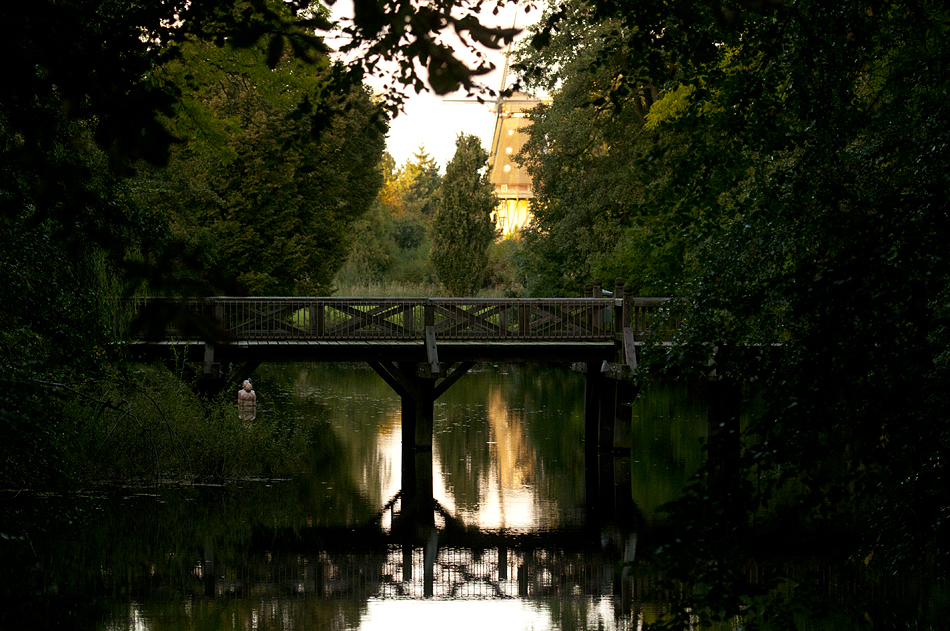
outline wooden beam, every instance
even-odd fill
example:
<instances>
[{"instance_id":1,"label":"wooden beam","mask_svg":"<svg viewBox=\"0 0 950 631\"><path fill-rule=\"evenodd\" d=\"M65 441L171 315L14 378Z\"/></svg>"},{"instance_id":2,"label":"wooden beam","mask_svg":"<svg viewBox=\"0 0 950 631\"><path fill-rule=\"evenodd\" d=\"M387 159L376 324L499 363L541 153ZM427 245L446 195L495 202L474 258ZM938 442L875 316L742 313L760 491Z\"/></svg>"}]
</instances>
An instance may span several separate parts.
<instances>
[{"instance_id":1,"label":"wooden beam","mask_svg":"<svg viewBox=\"0 0 950 631\"><path fill-rule=\"evenodd\" d=\"M628 366L634 371L637 367L637 361L634 332L630 326L625 326L623 330L623 336L625 359Z\"/></svg>"},{"instance_id":2,"label":"wooden beam","mask_svg":"<svg viewBox=\"0 0 950 631\"><path fill-rule=\"evenodd\" d=\"M403 398L418 399L419 393L417 389L400 369L391 362L367 361L371 368L398 394Z\"/></svg>"},{"instance_id":3,"label":"wooden beam","mask_svg":"<svg viewBox=\"0 0 950 631\"><path fill-rule=\"evenodd\" d=\"M440 374L440 369L435 331L435 325L427 325L425 328L425 335L427 359L431 367L432 373L434 376Z\"/></svg>"},{"instance_id":4,"label":"wooden beam","mask_svg":"<svg viewBox=\"0 0 950 631\"><path fill-rule=\"evenodd\" d=\"M444 379L437 385L434 391L434 400L436 400L473 367L476 365L476 362L465 362L462 363Z\"/></svg>"},{"instance_id":5,"label":"wooden beam","mask_svg":"<svg viewBox=\"0 0 950 631\"><path fill-rule=\"evenodd\" d=\"M234 375L229 378L229 382L234 385L238 385L242 384L244 380L248 379L253 372L259 367L262 362L260 361L249 361L242 364L234 374Z\"/></svg>"},{"instance_id":6,"label":"wooden beam","mask_svg":"<svg viewBox=\"0 0 950 631\"><path fill-rule=\"evenodd\" d=\"M211 375L213 371L214 357L214 346L211 344L206 342L204 348L204 362L203 371L204 375Z\"/></svg>"}]
</instances>

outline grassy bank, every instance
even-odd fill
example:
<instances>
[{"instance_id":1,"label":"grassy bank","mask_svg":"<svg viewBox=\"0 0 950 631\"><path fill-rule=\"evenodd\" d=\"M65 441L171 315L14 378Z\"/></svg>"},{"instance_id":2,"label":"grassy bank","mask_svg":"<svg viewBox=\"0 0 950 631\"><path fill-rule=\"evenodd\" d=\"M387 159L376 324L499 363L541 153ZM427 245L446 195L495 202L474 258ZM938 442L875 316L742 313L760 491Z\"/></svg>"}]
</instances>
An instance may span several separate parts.
<instances>
[{"instance_id":1,"label":"grassy bank","mask_svg":"<svg viewBox=\"0 0 950 631\"><path fill-rule=\"evenodd\" d=\"M75 477L82 482L152 483L157 482L225 481L251 477L290 475L299 471L311 440L313 422L289 422L267 414L259 414L253 422L239 420L230 390L211 402L196 396L184 381L160 366L137 366L120 377L87 385L80 396L70 398L63 410L78 430L71 444L70 458Z\"/></svg>"},{"instance_id":2,"label":"grassy bank","mask_svg":"<svg viewBox=\"0 0 950 631\"><path fill-rule=\"evenodd\" d=\"M392 281L394 282L372 282L353 284L340 284L333 295L337 297L392 297L396 298L419 297L437 298L447 296L440 286L434 284L420 283L404 283ZM503 288L489 288L478 291L476 298L501 298L508 297Z\"/></svg>"}]
</instances>

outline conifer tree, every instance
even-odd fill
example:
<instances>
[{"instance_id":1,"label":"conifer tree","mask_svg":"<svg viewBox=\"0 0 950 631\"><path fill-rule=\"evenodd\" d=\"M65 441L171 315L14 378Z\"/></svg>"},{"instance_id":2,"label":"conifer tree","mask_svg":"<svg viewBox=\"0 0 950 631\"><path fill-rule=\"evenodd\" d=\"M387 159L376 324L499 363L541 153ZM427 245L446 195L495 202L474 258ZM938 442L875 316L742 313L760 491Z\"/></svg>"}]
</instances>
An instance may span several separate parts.
<instances>
[{"instance_id":1,"label":"conifer tree","mask_svg":"<svg viewBox=\"0 0 950 631\"><path fill-rule=\"evenodd\" d=\"M497 202L487 171L488 156L476 136L460 134L456 141L456 153L447 166L440 190L436 198L431 259L441 282L451 296L472 296L481 285L488 264L488 249L496 235L492 214Z\"/></svg>"}]
</instances>

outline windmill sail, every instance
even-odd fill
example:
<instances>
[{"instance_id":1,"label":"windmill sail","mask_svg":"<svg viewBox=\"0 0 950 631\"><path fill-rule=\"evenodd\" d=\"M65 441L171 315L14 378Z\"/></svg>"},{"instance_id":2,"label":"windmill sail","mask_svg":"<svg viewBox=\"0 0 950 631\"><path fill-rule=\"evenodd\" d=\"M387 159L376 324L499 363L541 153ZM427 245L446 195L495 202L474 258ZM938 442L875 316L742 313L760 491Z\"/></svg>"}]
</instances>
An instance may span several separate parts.
<instances>
[{"instance_id":1,"label":"windmill sail","mask_svg":"<svg viewBox=\"0 0 950 631\"><path fill-rule=\"evenodd\" d=\"M528 137L526 128L532 123L525 113L543 101L521 92L515 92L508 97L501 96L505 93L508 70L508 60L511 53L512 42L508 43L497 97L492 106L492 111L495 115L495 124L489 152L489 176L499 202L495 215L496 228L506 237L526 227L531 222L530 201L533 197L532 181L526 170L514 161L514 157L520 152ZM470 103L470 100L443 100L443 103ZM517 14L511 28L516 28Z\"/></svg>"}]
</instances>

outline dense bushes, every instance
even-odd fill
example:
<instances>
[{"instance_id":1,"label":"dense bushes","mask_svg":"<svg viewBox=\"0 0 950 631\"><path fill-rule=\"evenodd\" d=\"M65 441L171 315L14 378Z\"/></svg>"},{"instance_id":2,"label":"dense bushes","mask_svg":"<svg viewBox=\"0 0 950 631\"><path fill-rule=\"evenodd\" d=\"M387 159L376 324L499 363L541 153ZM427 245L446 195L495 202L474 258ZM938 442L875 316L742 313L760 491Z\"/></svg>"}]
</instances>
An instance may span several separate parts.
<instances>
[{"instance_id":1,"label":"dense bushes","mask_svg":"<svg viewBox=\"0 0 950 631\"><path fill-rule=\"evenodd\" d=\"M215 401L206 401L195 395L181 379L161 367L137 366L123 379L108 379L83 388L83 396L71 397L64 407L64 414L77 431L70 460L77 479L89 482L113 481L136 482L214 480L221 481L247 477L285 475L299 471L309 443L313 426L319 419L313 417L306 422L285 420L263 410L253 422L239 421L231 391L223 392Z\"/></svg>"}]
</instances>

